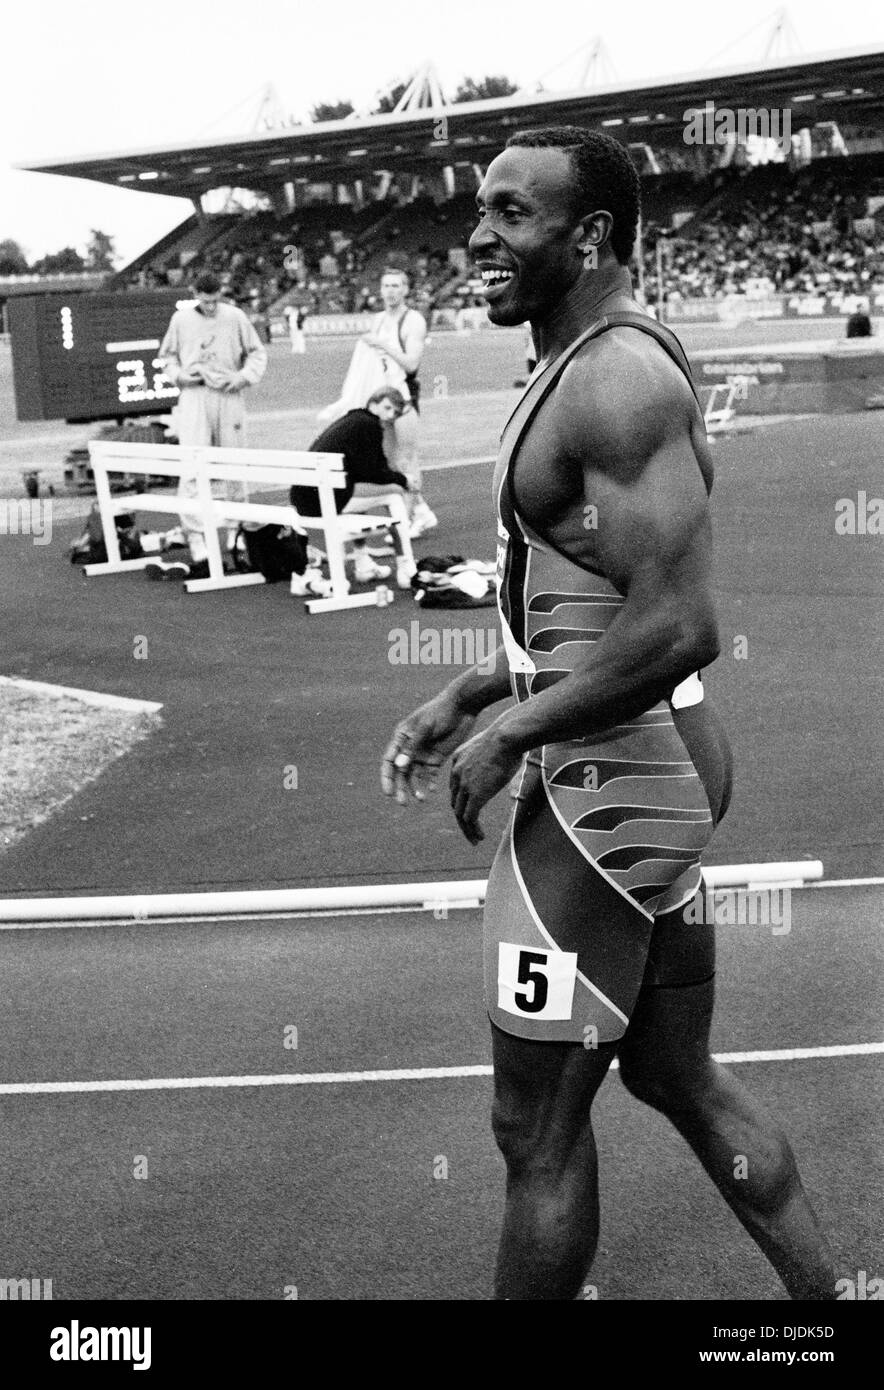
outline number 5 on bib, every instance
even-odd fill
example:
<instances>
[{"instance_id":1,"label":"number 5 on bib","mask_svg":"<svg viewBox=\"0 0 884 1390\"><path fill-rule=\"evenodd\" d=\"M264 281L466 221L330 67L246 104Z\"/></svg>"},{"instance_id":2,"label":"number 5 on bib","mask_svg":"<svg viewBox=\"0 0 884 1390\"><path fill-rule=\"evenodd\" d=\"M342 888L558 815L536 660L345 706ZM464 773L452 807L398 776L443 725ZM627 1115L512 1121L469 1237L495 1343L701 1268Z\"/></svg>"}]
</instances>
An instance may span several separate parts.
<instances>
[{"instance_id":1,"label":"number 5 on bib","mask_svg":"<svg viewBox=\"0 0 884 1390\"><path fill-rule=\"evenodd\" d=\"M531 948L499 942L498 977L498 1007L511 1014L546 1021L571 1019L577 968L577 953Z\"/></svg>"}]
</instances>

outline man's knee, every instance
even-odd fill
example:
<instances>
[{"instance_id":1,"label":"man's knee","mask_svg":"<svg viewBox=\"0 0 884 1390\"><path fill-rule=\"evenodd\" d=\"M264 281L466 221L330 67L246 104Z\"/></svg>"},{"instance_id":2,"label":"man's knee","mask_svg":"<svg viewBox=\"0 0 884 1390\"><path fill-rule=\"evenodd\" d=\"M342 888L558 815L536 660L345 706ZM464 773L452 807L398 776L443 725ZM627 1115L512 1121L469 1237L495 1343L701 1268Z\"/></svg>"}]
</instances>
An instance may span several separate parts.
<instances>
[{"instance_id":1,"label":"man's knee","mask_svg":"<svg viewBox=\"0 0 884 1390\"><path fill-rule=\"evenodd\" d=\"M492 1130L495 1141L509 1168L523 1168L529 1160L533 1147L530 1141L527 1119L512 1101L496 1097L493 1104L491 1118Z\"/></svg>"},{"instance_id":2,"label":"man's knee","mask_svg":"<svg viewBox=\"0 0 884 1390\"><path fill-rule=\"evenodd\" d=\"M678 1060L668 1059L663 1063L653 1058L637 1058L627 1052L620 1054L620 1077L625 1087L636 1099L664 1113L682 1112L700 1106L708 1100L715 1087L714 1064L708 1054Z\"/></svg>"},{"instance_id":3,"label":"man's knee","mask_svg":"<svg viewBox=\"0 0 884 1390\"><path fill-rule=\"evenodd\" d=\"M532 1122L532 1117L511 1101L496 1098L492 1110L492 1129L496 1143L506 1163L509 1179L538 1179L553 1178L560 1173L562 1164L541 1128Z\"/></svg>"}]
</instances>

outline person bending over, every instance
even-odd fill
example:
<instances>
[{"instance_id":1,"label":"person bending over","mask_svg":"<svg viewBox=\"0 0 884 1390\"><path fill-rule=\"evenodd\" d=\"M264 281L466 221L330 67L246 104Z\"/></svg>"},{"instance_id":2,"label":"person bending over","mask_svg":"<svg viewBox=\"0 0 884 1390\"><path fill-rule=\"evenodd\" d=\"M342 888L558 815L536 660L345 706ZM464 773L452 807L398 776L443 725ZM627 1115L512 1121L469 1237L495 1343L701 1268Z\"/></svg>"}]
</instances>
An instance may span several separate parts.
<instances>
[{"instance_id":1,"label":"person bending over","mask_svg":"<svg viewBox=\"0 0 884 1390\"><path fill-rule=\"evenodd\" d=\"M351 410L322 431L310 446L310 451L343 455L347 483L345 488L335 490L335 501L338 512L343 512L352 498L379 495L395 487L408 495L410 483L404 474L390 468L383 447L385 425L392 426L405 409L405 400L395 387L381 387L370 396L365 407ZM361 583L388 577L391 572L389 567L377 564L368 552L366 539L357 539L353 542L354 578ZM303 517L320 516L318 489L304 485L295 485L290 490L291 503ZM409 587L413 570L401 552L401 544L397 530L394 526L391 531L397 556L397 585L402 588Z\"/></svg>"}]
</instances>

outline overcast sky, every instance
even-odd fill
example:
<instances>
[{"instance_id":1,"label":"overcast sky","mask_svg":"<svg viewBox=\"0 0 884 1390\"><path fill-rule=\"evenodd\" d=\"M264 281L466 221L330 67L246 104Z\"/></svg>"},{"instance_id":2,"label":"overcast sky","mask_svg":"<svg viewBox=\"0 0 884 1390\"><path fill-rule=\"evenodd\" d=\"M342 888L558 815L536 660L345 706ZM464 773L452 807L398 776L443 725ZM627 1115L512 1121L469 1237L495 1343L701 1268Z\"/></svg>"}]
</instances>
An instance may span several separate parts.
<instances>
[{"instance_id":1,"label":"overcast sky","mask_svg":"<svg viewBox=\"0 0 884 1390\"><path fill-rule=\"evenodd\" d=\"M91 226L111 233L127 261L191 213L190 203L76 180L14 171L12 163L109 151L250 131L263 84L273 82L286 109L302 115L318 100L350 99L359 107L396 76L406 77L429 57L436 63L443 86L452 92L462 77L501 73L525 85L544 77L546 87L575 87L582 60L577 50L600 33L620 81L664 77L701 68L717 54L716 68L761 59L776 7L770 0L742 0L738 6L704 0L637 0L614 7L593 6L582 0L438 0L331 0L330 4L288 0L178 0L178 4L125 4L120 0L30 0L5 9L0 27L4 58L0 89L0 239L14 237L31 258L70 244L83 248ZM869 0L793 0L789 14L803 52L884 45L884 16Z\"/></svg>"}]
</instances>

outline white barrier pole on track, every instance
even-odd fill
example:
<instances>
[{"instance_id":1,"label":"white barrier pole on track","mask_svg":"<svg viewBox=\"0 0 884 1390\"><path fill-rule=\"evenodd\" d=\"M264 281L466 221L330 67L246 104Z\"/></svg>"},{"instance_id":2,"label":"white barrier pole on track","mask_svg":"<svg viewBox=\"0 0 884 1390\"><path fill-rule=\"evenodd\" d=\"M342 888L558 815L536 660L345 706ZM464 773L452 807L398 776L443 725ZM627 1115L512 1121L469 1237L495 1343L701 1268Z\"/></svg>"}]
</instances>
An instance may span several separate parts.
<instances>
[{"instance_id":1,"label":"white barrier pole on track","mask_svg":"<svg viewBox=\"0 0 884 1390\"><path fill-rule=\"evenodd\" d=\"M0 923L112 920L143 922L155 918L183 918L198 916L324 911L410 906L418 910L440 906L479 905L484 900L487 879L300 889L254 890L86 897L24 898L0 900ZM822 861L808 861L704 867L706 888L796 886L823 878Z\"/></svg>"}]
</instances>

